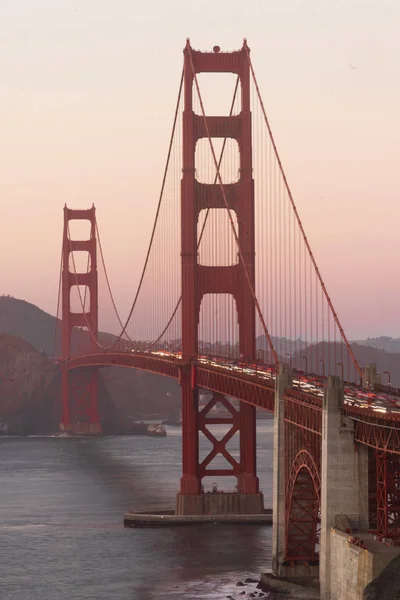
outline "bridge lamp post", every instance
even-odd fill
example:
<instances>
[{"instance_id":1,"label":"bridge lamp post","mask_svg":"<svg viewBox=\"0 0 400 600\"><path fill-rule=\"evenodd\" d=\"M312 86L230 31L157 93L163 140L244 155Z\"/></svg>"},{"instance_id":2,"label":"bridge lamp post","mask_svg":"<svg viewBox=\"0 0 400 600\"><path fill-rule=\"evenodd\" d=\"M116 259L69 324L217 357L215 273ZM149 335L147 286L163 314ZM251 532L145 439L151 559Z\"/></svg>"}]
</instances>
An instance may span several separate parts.
<instances>
[{"instance_id":1,"label":"bridge lamp post","mask_svg":"<svg viewBox=\"0 0 400 600\"><path fill-rule=\"evenodd\" d=\"M341 378L343 382L344 380L344 367L342 362L336 363L338 364L336 365L341 367Z\"/></svg>"},{"instance_id":2,"label":"bridge lamp post","mask_svg":"<svg viewBox=\"0 0 400 600\"><path fill-rule=\"evenodd\" d=\"M308 357L305 355L303 355L302 358L305 362L305 373L308 374Z\"/></svg>"},{"instance_id":3,"label":"bridge lamp post","mask_svg":"<svg viewBox=\"0 0 400 600\"><path fill-rule=\"evenodd\" d=\"M386 371L388 370L384 371L383 370L383 374L387 374L388 376L388 386L391 386L391 375L390 371Z\"/></svg>"}]
</instances>

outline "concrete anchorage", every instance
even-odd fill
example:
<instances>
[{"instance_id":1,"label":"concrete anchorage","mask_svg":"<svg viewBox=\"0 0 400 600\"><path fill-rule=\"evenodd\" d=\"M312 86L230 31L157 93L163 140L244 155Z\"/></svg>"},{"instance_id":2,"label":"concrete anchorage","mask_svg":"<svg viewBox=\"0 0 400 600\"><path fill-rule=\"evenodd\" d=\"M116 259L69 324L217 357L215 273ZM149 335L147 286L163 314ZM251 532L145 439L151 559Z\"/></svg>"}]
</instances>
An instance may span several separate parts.
<instances>
[{"instance_id":1,"label":"concrete anchorage","mask_svg":"<svg viewBox=\"0 0 400 600\"><path fill-rule=\"evenodd\" d=\"M343 382L337 377L329 377L327 387L324 392L322 424L321 490L321 529L320 552L320 584L321 600L331 600L332 581L341 577L342 571L348 566L340 563L340 557L332 554L331 549L331 537L333 529L341 522L340 528L345 527L349 532L358 531L366 531L368 527L368 448L360 445L355 448L354 437L354 421L344 416L342 409L344 398Z\"/></svg>"},{"instance_id":2,"label":"concrete anchorage","mask_svg":"<svg viewBox=\"0 0 400 600\"><path fill-rule=\"evenodd\" d=\"M343 382L337 377L329 377L327 387L324 391L322 422L321 491L321 527L319 572L321 593L321 600L331 600L331 581L340 577L341 569L345 567L331 552L331 531L336 527L353 532L357 530L367 531L368 525L368 448L354 445L354 425L352 420L345 417L341 410L344 398ZM318 567L285 566L285 497L286 493L285 466L284 393L292 384L291 374L287 366L282 366L276 381L274 436L273 509L272 569L274 576L296 581L300 578L317 576Z\"/></svg>"}]
</instances>

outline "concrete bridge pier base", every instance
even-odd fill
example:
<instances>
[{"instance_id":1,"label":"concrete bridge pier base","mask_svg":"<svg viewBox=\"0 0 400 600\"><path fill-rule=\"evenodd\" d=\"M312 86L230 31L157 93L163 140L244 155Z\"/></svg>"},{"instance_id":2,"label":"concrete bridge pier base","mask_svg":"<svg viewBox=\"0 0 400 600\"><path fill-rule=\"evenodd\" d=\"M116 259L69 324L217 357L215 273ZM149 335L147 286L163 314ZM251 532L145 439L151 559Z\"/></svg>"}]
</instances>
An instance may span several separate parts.
<instances>
[{"instance_id":1,"label":"concrete bridge pier base","mask_svg":"<svg viewBox=\"0 0 400 600\"><path fill-rule=\"evenodd\" d=\"M176 497L176 507L175 514L188 516L209 515L265 515L263 493L249 494L237 492L210 492L212 493L188 494L178 493Z\"/></svg>"},{"instance_id":2,"label":"concrete bridge pier base","mask_svg":"<svg viewBox=\"0 0 400 600\"><path fill-rule=\"evenodd\" d=\"M329 377L327 387L324 393L322 424L321 489L321 528L320 551L320 584L321 600L334 600L331 593L331 578L339 579L345 577L345 569L349 566L331 552L331 529L334 528L338 517L348 522L352 530L360 529L365 531L368 527L368 448L360 445L356 447L354 441L354 421L345 417L341 410L344 399L343 382L337 377Z\"/></svg>"},{"instance_id":3,"label":"concrete bridge pier base","mask_svg":"<svg viewBox=\"0 0 400 600\"><path fill-rule=\"evenodd\" d=\"M272 552L272 570L275 577L282 578L286 580L294 579L299 581L305 578L318 578L319 569L317 565L295 564L290 564L285 560L286 544L286 499L285 456L286 449L285 438L285 404L284 399L285 391L292 386L292 373L287 365L281 365L279 373L276 378L275 389L274 447L273 462L273 529Z\"/></svg>"},{"instance_id":4,"label":"concrete bridge pier base","mask_svg":"<svg viewBox=\"0 0 400 600\"><path fill-rule=\"evenodd\" d=\"M284 404L284 391L292 385L292 378L291 373L287 365L281 365L279 373L276 378L275 389L274 441L273 462L273 528L272 551L272 568L274 576L282 576L283 565L285 553L285 473Z\"/></svg>"}]
</instances>

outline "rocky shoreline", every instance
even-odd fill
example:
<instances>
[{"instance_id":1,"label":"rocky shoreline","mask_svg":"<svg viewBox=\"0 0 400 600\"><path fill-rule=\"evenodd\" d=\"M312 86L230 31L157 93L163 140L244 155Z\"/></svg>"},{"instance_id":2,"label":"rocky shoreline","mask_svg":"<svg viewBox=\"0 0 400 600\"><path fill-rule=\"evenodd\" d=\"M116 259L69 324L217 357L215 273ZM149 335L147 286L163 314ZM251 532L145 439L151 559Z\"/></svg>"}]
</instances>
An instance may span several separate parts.
<instances>
[{"instance_id":1,"label":"rocky shoreline","mask_svg":"<svg viewBox=\"0 0 400 600\"><path fill-rule=\"evenodd\" d=\"M269 592L261 589L261 585L260 580L255 578L247 577L246 579L236 582L237 592L235 592L226 596L227 600L234 600L241 599L246 600L252 598L262 598L267 599L269 596Z\"/></svg>"},{"instance_id":2,"label":"rocky shoreline","mask_svg":"<svg viewBox=\"0 0 400 600\"><path fill-rule=\"evenodd\" d=\"M283 598L294 598L304 600L316 600L320 597L318 581L305 580L304 584L290 582L280 578L276 578L270 573L265 573L258 579L250 577L238 581L236 584L237 591L233 592L225 596L229 600L236 600L241 599L246 600L252 598L272 598L276 599Z\"/></svg>"}]
</instances>

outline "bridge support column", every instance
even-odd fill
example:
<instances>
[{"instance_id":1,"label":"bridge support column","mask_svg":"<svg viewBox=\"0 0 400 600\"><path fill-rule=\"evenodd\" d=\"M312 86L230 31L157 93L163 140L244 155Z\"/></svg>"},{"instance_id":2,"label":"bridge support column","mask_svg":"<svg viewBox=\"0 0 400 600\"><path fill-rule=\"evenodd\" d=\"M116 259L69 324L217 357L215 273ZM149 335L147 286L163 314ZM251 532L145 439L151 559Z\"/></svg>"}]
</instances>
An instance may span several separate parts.
<instances>
[{"instance_id":1,"label":"bridge support column","mask_svg":"<svg viewBox=\"0 0 400 600\"><path fill-rule=\"evenodd\" d=\"M244 419L242 405L238 411L225 396L215 392L210 400L199 411L198 402L198 390L193 388L187 371L183 370L181 377L183 404L182 412L183 468L180 491L177 495L176 506L176 515L260 515L264 513L263 494L259 492L258 479L255 473L255 438L252 434L252 426L255 430L254 414L248 413L249 422ZM217 478L230 476L237 477L236 491L220 491L216 489L204 493L202 482L205 477ZM237 432L240 436L240 461L236 460L227 447L227 445ZM206 456L200 459L199 446L199 437L201 433L213 446ZM209 427L217 424L230 426L221 440L217 439ZM211 463L217 455L224 457L232 468L215 468ZM212 411L217 406L225 410L225 414L214 416Z\"/></svg>"},{"instance_id":2,"label":"bridge support column","mask_svg":"<svg viewBox=\"0 0 400 600\"><path fill-rule=\"evenodd\" d=\"M279 374L277 375L275 383L275 404L274 427L273 466L273 528L272 551L272 566L274 575L279 576L282 574L282 565L284 561L285 551L285 495L286 491L285 470L285 439L284 416L284 394L286 389L292 384L290 371L286 365L281 365Z\"/></svg>"},{"instance_id":3,"label":"bridge support column","mask_svg":"<svg viewBox=\"0 0 400 600\"><path fill-rule=\"evenodd\" d=\"M195 367L196 358L199 354L198 331L202 301L206 295L231 295L236 304L239 333L239 354L251 363L256 355L255 282L255 222L250 89L250 69L246 41L239 52L199 52L192 49L188 40L184 52L184 103L182 140L181 227L182 305L182 359L185 365ZM256 420L254 407L242 403L239 412L225 396L215 397L199 412L195 379L186 382L187 372L182 382L183 407L183 474L176 509L179 514L259 514L264 512L263 496L259 491L259 482L256 472ZM233 203L229 210L235 213L238 225L238 264L223 265L217 256L213 257L212 264L203 264L199 252L200 237L198 229L200 214L205 210L228 210L227 194ZM198 73L236 73L240 80L241 109L238 115L212 116L210 120L194 112L193 99L194 81ZM196 179L196 145L202 138L211 142L212 137L236 139L239 151L239 179L235 183L223 185L216 179L213 184L206 184ZM205 477L237 477L236 491L222 493L213 488L214 493L204 494L199 487ZM240 438L240 463L227 450L227 443L238 431ZM199 464L199 436L201 432L211 442L212 450ZM229 430L219 441L208 427L213 424L231 425ZM216 402L220 402L229 414L218 419L209 414ZM210 464L219 453L227 462L226 468L215 468ZM211 320L218 317L210 314Z\"/></svg>"},{"instance_id":4,"label":"bridge support column","mask_svg":"<svg viewBox=\"0 0 400 600\"><path fill-rule=\"evenodd\" d=\"M69 401L69 383L68 370L65 360L61 367L61 374L62 412L59 428L61 432L68 432L72 431L70 416Z\"/></svg>"},{"instance_id":5,"label":"bridge support column","mask_svg":"<svg viewBox=\"0 0 400 600\"><path fill-rule=\"evenodd\" d=\"M102 430L98 413L98 377L97 370L93 368L70 377L68 369L68 361L73 351L73 332L76 337L74 344L80 341L86 342L86 351L97 351L98 325L98 289L97 266L97 248L95 207L85 210L68 209L65 205L64 210L64 226L62 251L63 259L61 285L62 283L62 356L64 360L62 367L62 413L59 427L60 431L72 432L79 435L100 435ZM71 239L70 222L75 220L90 221L90 238L86 240L79 240ZM78 286L87 288L83 298L89 297L89 306L85 306L83 301L80 312L73 312L71 305L71 289ZM74 252L86 252L88 257L88 272L76 272ZM82 302L82 293L78 293L79 297Z\"/></svg>"},{"instance_id":6,"label":"bridge support column","mask_svg":"<svg viewBox=\"0 0 400 600\"><path fill-rule=\"evenodd\" d=\"M199 465L199 446L198 423L198 390L193 388L191 384L191 378L188 371L182 369L181 374L182 400L182 475L180 483L180 490L177 495L176 500L176 514L183 515L197 515L202 514L202 508L201 485L198 471Z\"/></svg>"},{"instance_id":7,"label":"bridge support column","mask_svg":"<svg viewBox=\"0 0 400 600\"><path fill-rule=\"evenodd\" d=\"M381 375L377 373L377 368L376 363L372 363L365 366L363 371L362 384L365 389L374 389L375 384L381 384Z\"/></svg>"},{"instance_id":8,"label":"bridge support column","mask_svg":"<svg viewBox=\"0 0 400 600\"><path fill-rule=\"evenodd\" d=\"M238 478L238 491L244 494L259 495L259 480L256 471L256 411L254 406L241 402L240 407L240 446L241 472Z\"/></svg>"},{"instance_id":9,"label":"bridge support column","mask_svg":"<svg viewBox=\"0 0 400 600\"><path fill-rule=\"evenodd\" d=\"M322 425L321 490L321 528L320 551L320 576L321 600L331 600L331 578L337 578L341 576L341 565L335 563L335 557L331 555L331 528L335 526L338 516L342 518L353 529L368 529L368 448L363 446L355 446L354 439L354 425L352 420L344 416L341 410L344 398L343 384L338 377L328 377L328 384L324 394Z\"/></svg>"}]
</instances>

